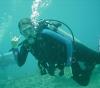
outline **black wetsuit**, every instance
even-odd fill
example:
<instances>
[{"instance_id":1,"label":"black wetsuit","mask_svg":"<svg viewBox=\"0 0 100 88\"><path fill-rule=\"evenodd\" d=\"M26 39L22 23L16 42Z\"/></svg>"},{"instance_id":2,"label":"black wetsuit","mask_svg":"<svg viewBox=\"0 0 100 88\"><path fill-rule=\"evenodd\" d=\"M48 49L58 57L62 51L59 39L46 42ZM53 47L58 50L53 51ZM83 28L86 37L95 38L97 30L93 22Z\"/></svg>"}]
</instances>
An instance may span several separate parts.
<instances>
[{"instance_id":1,"label":"black wetsuit","mask_svg":"<svg viewBox=\"0 0 100 88\"><path fill-rule=\"evenodd\" d=\"M66 53L67 53L65 46L66 45L62 43L58 41L57 41L49 36L45 35L44 35L40 33L37 37L34 44L29 44L27 40L25 40L22 44L20 48L20 51L17 50L19 49L13 49L13 52L17 61L18 65L21 66L25 63L28 53L28 52L32 52L30 53L35 56L38 61L39 65L40 69L45 70L44 69L48 70L48 73L52 75L53 73L54 75L55 68L55 64L57 64L59 69L64 70L64 68L66 61L67 57ZM99 58L100 57L97 52L96 52L92 50L80 43L76 42L75 43L73 55L73 59L74 58L72 62L72 67L73 75L73 79L79 83L81 85L87 85L89 81L90 77L92 71L95 66L96 62ZM42 69L41 65L42 66L45 68ZM81 66L83 63L84 67ZM83 62L82 63L82 64L79 63ZM49 66L47 64L48 62Z\"/></svg>"},{"instance_id":2,"label":"black wetsuit","mask_svg":"<svg viewBox=\"0 0 100 88\"><path fill-rule=\"evenodd\" d=\"M48 70L51 75L53 75L55 68L55 64L63 65L63 67L65 63L67 58L65 45L60 42L55 40L56 39L53 39L46 35L40 35L40 37L39 35L37 39L36 39L34 44L29 44L26 39L25 41L24 41L20 48L20 53L18 49L13 50L15 54L16 52L18 53L17 56L15 56L19 66L22 66L25 62L29 51L34 57L35 55L35 57L38 61L40 63L45 67L47 62L49 64L49 68L48 69L50 70Z\"/></svg>"},{"instance_id":3,"label":"black wetsuit","mask_svg":"<svg viewBox=\"0 0 100 88\"><path fill-rule=\"evenodd\" d=\"M66 56L67 52L65 46L65 44L55 39L50 36L46 35L40 32L45 29L49 30L56 31L55 29L53 30L47 27L49 26L45 23L43 25L43 23L41 24L40 22L39 28L38 26L39 31L35 40L35 43L33 44L29 44L27 40L23 41L24 42L20 44L23 44L20 46L20 50L19 51L17 47L17 49L13 49L13 52L15 56L17 62L19 66L22 66L25 62L29 51L33 56L35 56L38 61L38 64L40 68L40 70L44 70L42 69L46 68L47 71L48 69L48 73L51 75L54 75L55 68L58 67L59 69L63 70L64 68L65 62L66 64L67 54ZM57 30L57 27L61 26L59 25L61 24L54 24L54 25ZM57 64L57 66L55 67L55 64ZM46 65L49 64L49 66ZM44 68L42 68L43 66Z\"/></svg>"}]
</instances>

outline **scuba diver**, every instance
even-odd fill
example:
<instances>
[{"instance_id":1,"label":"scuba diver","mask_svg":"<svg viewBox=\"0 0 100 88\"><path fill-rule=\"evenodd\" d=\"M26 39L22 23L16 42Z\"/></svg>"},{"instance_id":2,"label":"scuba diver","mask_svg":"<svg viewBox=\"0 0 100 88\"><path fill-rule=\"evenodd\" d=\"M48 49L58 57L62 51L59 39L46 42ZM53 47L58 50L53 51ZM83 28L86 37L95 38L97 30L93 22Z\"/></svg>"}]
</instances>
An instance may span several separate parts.
<instances>
[{"instance_id":1,"label":"scuba diver","mask_svg":"<svg viewBox=\"0 0 100 88\"><path fill-rule=\"evenodd\" d=\"M64 23L58 21L46 20L40 20L37 25L32 24L32 23L31 19L27 18L24 18L19 21L18 25L21 35L25 36L25 40L20 43L19 42L19 38L15 36L11 41L12 47L11 51L12 50L16 61L18 65L19 66L20 66L24 65L29 52L38 60L38 64L40 71L42 75L47 73L51 75L55 75L55 70L58 68L60 72L59 73L60 76L63 76L64 74L65 69L67 69L67 73L65 75L69 72L69 76L73 78L73 80L74 80L81 85L85 86L88 85L92 71L96 64L100 64L100 53L97 52L89 48L83 44L81 43L73 37L69 36L67 32L66 31L61 29L61 27Z\"/></svg>"}]
</instances>

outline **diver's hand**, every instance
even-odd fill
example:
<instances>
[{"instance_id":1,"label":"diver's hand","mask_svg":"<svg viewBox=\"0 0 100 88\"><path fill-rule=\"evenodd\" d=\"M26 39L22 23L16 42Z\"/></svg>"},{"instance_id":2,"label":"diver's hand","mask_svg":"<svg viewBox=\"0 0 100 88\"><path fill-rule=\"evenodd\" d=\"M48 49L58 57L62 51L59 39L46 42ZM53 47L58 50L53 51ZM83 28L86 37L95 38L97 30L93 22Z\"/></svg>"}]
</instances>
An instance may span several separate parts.
<instances>
[{"instance_id":1,"label":"diver's hand","mask_svg":"<svg viewBox=\"0 0 100 88\"><path fill-rule=\"evenodd\" d=\"M66 78L71 78L73 76L72 71L72 70L71 66L66 66L64 70L65 72L64 71Z\"/></svg>"},{"instance_id":2,"label":"diver's hand","mask_svg":"<svg viewBox=\"0 0 100 88\"><path fill-rule=\"evenodd\" d=\"M20 37L14 36L11 40L12 48L17 48L19 41Z\"/></svg>"}]
</instances>

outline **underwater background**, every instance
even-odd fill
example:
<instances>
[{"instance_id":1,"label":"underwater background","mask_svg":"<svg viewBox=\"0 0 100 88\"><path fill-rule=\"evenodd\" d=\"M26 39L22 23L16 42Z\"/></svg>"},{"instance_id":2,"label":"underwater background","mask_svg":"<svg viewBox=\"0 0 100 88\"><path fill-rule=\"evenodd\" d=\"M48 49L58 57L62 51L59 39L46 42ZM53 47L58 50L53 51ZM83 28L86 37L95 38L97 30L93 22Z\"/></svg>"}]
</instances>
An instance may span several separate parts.
<instances>
[{"instance_id":1,"label":"underwater background","mask_svg":"<svg viewBox=\"0 0 100 88\"><path fill-rule=\"evenodd\" d=\"M85 44L89 47L97 51L98 51L98 48L100 36L100 0L40 0L44 2L39 8L38 10L39 12L39 18L46 19L54 19L59 20L69 25L73 32L75 37ZM29 54L26 62L24 66L20 67L18 67L14 61L14 58L12 57L6 58L9 59L2 62L1 60L0 63L0 88L100 88L100 66L97 66L93 71L89 85L85 87L83 87L79 85L74 81L71 79L66 79L66 77L52 77L48 75L42 76L39 73L38 67L37 66L37 62L34 57L30 54ZM3 0L1 1L0 2L0 53L1 55L7 52L8 52L11 47L11 46L10 42L12 37L15 35L19 36L18 23L18 22L21 18L30 17L32 14L32 9L33 1L37 1L35 0Z\"/></svg>"}]
</instances>

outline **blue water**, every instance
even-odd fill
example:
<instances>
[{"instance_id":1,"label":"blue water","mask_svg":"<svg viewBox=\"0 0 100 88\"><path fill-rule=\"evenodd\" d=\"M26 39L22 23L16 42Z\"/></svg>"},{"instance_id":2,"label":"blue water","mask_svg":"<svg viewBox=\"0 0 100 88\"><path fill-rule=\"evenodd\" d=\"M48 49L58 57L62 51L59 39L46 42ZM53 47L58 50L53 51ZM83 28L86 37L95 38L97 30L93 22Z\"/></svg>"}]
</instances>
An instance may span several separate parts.
<instances>
[{"instance_id":1,"label":"blue water","mask_svg":"<svg viewBox=\"0 0 100 88\"><path fill-rule=\"evenodd\" d=\"M98 41L100 38L100 0L49 0L49 5L48 7L40 8L39 11L40 13L40 17L38 18L48 19L48 18L52 19L56 19L64 22L70 26L75 36L76 37L83 43L87 45L89 47L97 51L98 51ZM33 0L2 0L0 3L0 53L3 53L8 52L8 51L11 47L10 41L13 36L15 35L19 35L18 24L18 22L21 18L30 17L31 13L32 13L31 10ZM32 61L33 58L30 54L25 65L21 68L17 67L17 65L7 67L9 68L7 69L6 70L6 74L4 69L3 73L8 76L15 77L15 76L18 77L27 74L31 74L31 72L34 72L36 65L35 60ZM2 71L1 69L0 72Z\"/></svg>"}]
</instances>

